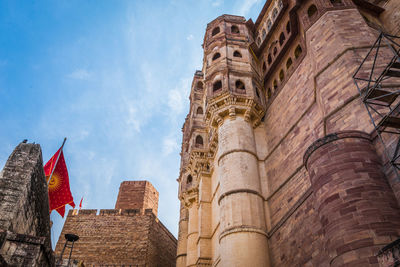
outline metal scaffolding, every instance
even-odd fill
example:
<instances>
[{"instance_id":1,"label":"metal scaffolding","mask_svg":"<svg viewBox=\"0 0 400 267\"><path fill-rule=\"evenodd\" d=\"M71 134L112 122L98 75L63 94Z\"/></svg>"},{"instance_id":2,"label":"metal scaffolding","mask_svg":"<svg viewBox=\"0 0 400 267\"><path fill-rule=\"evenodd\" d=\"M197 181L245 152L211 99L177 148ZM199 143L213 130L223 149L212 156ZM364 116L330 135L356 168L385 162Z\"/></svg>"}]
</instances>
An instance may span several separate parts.
<instances>
[{"instance_id":1,"label":"metal scaffolding","mask_svg":"<svg viewBox=\"0 0 400 267\"><path fill-rule=\"evenodd\" d=\"M374 126L376 132L382 142L386 154L395 172L399 178L400 164L400 96L400 58L400 37L381 33L375 42L353 76L354 81Z\"/></svg>"}]
</instances>

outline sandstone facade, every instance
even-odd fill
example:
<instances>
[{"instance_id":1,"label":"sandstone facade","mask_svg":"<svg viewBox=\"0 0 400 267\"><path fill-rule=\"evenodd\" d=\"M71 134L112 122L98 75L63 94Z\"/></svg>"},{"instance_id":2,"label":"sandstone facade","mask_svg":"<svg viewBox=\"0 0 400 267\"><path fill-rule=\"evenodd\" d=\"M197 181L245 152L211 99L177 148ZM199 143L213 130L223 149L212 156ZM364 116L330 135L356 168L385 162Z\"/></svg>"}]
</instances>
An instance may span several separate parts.
<instances>
[{"instance_id":1,"label":"sandstone facade","mask_svg":"<svg viewBox=\"0 0 400 267\"><path fill-rule=\"evenodd\" d=\"M158 193L148 181L126 181L121 183L120 189L115 209L100 210L98 215L96 210L70 210L66 220L55 250L56 257L59 258L65 242L64 235L70 233L78 235L79 239L74 245L72 258L79 262L83 262L85 266L175 266L176 245L177 240L158 219L155 213L158 207ZM68 258L68 248L62 259Z\"/></svg>"},{"instance_id":2,"label":"sandstone facade","mask_svg":"<svg viewBox=\"0 0 400 267\"><path fill-rule=\"evenodd\" d=\"M181 202L176 266L379 266L377 255L381 249L400 237L400 179L389 159L371 121L352 77L375 42L381 30L393 35L400 34L400 3L396 0L379 1L351 0L276 0L266 2L256 22L238 16L222 15L207 25L203 46L204 50L203 68L194 75L190 97L190 110L183 127L182 155L179 182L179 198ZM397 135L385 135L387 150L395 151ZM382 55L384 61L390 61L394 55ZM372 66L373 59L367 58L364 65ZM399 86L400 79L394 78L392 86ZM369 72L361 70L360 74L368 77Z\"/></svg>"}]
</instances>

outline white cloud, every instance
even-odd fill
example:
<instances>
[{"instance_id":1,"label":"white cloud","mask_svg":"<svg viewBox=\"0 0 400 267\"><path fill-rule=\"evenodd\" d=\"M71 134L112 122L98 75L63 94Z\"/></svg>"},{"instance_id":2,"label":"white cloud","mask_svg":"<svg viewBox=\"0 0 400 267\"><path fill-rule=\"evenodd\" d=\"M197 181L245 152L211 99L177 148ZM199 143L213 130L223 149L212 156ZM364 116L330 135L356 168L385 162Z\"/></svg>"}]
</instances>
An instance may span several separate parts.
<instances>
[{"instance_id":1,"label":"white cloud","mask_svg":"<svg viewBox=\"0 0 400 267\"><path fill-rule=\"evenodd\" d=\"M240 15L247 16L252 7L256 4L260 2L260 0L244 0L240 6L239 6L237 14Z\"/></svg>"},{"instance_id":2,"label":"white cloud","mask_svg":"<svg viewBox=\"0 0 400 267\"><path fill-rule=\"evenodd\" d=\"M79 80L88 80L92 77L92 73L91 73L85 69L78 69L76 70L75 70L71 73L66 76L69 78Z\"/></svg>"},{"instance_id":3,"label":"white cloud","mask_svg":"<svg viewBox=\"0 0 400 267\"><path fill-rule=\"evenodd\" d=\"M170 109L173 113L178 114L182 113L187 103L187 98L190 92L190 79L186 78L181 80L179 86L173 89L168 92L168 105Z\"/></svg>"},{"instance_id":4,"label":"white cloud","mask_svg":"<svg viewBox=\"0 0 400 267\"><path fill-rule=\"evenodd\" d=\"M140 132L141 124L140 120L138 119L139 117L137 113L137 110L133 105L129 105L129 103L127 117L125 123L129 126L133 127L133 128L136 132Z\"/></svg>"},{"instance_id":5,"label":"white cloud","mask_svg":"<svg viewBox=\"0 0 400 267\"><path fill-rule=\"evenodd\" d=\"M179 147L177 139L175 136L169 136L165 138L164 137L162 151L164 156L168 156L170 154L175 150L179 149Z\"/></svg>"},{"instance_id":6,"label":"white cloud","mask_svg":"<svg viewBox=\"0 0 400 267\"><path fill-rule=\"evenodd\" d=\"M194 39L194 36L191 34L185 38L188 40L189 40L189 41Z\"/></svg>"},{"instance_id":7,"label":"white cloud","mask_svg":"<svg viewBox=\"0 0 400 267\"><path fill-rule=\"evenodd\" d=\"M221 5L222 3L223 5L223 0L217 0L212 2L212 6L217 7Z\"/></svg>"}]
</instances>

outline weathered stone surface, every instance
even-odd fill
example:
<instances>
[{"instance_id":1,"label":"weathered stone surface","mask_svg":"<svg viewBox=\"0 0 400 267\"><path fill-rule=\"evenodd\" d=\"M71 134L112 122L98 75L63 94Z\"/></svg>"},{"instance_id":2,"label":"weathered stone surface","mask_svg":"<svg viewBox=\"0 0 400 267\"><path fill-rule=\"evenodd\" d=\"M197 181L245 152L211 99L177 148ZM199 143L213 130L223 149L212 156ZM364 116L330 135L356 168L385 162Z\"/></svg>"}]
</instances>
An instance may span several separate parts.
<instances>
[{"instance_id":1,"label":"weathered stone surface","mask_svg":"<svg viewBox=\"0 0 400 267\"><path fill-rule=\"evenodd\" d=\"M5 266L54 266L54 260L50 243L50 223L48 199L47 186L44 174L41 150L39 144L32 144L22 143L18 145L10 156L4 168L0 174L0 263Z\"/></svg>"}]
</instances>

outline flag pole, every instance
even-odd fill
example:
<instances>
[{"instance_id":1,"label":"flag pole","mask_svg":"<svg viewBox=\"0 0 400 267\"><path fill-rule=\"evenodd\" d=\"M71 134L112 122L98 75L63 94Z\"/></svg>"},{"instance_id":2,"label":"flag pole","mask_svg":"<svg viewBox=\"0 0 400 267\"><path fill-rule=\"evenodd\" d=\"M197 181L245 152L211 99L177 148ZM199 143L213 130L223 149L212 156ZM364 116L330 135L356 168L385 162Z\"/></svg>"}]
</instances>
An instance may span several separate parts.
<instances>
[{"instance_id":1,"label":"flag pole","mask_svg":"<svg viewBox=\"0 0 400 267\"><path fill-rule=\"evenodd\" d=\"M48 187L51 180L56 166L58 162L58 161L63 149L63 147L67 139L66 136L63 141L62 145L60 149L60 153L58 155L55 163L52 170L51 174L47 183L47 185Z\"/></svg>"}]
</instances>

